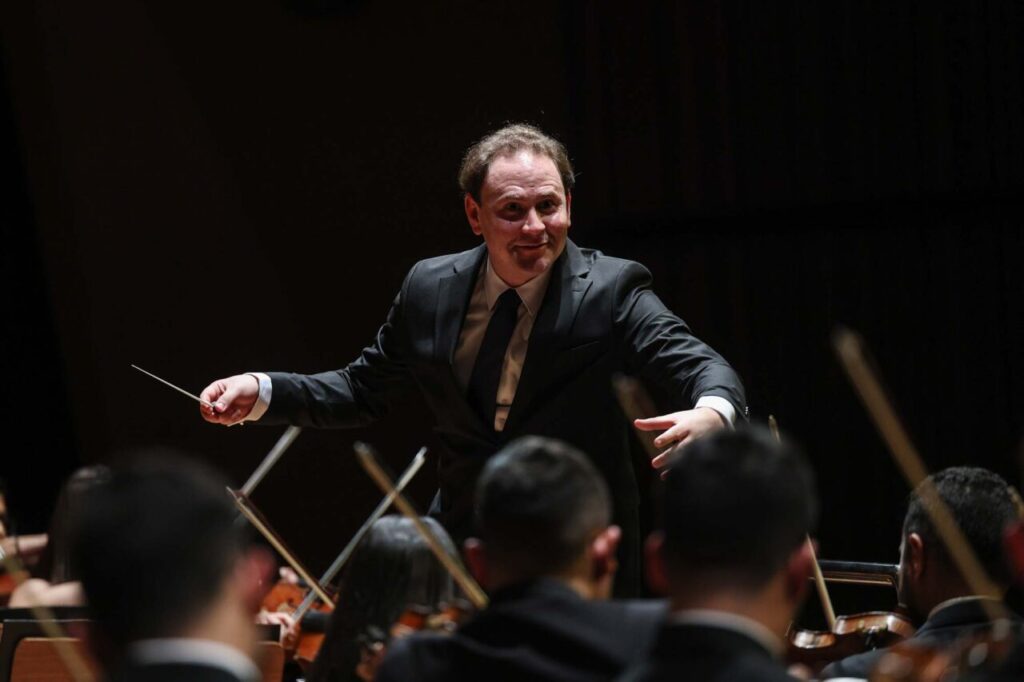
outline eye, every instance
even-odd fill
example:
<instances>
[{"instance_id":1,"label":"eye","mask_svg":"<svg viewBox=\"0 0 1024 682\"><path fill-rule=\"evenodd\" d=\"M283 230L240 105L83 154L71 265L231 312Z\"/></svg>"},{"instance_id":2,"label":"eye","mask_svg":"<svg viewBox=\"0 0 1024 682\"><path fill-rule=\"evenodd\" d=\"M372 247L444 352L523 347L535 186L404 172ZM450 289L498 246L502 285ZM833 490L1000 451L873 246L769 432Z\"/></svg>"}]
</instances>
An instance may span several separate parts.
<instances>
[{"instance_id":1,"label":"eye","mask_svg":"<svg viewBox=\"0 0 1024 682\"><path fill-rule=\"evenodd\" d=\"M524 212L522 204L515 202L511 202L504 205L500 210L500 215L507 219L516 219L521 216Z\"/></svg>"}]
</instances>

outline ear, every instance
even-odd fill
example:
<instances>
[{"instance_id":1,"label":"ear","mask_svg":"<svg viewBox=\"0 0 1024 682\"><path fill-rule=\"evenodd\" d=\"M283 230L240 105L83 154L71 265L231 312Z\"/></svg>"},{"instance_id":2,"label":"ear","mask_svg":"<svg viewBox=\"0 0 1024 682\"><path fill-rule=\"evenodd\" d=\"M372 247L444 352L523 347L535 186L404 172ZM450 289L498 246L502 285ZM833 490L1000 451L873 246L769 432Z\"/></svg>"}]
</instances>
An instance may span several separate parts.
<instances>
[{"instance_id":1,"label":"ear","mask_svg":"<svg viewBox=\"0 0 1024 682\"><path fill-rule=\"evenodd\" d=\"M810 577L813 573L814 557L814 550L808 541L803 541L791 555L784 568L784 583L786 595L795 603L799 603L806 594Z\"/></svg>"},{"instance_id":2,"label":"ear","mask_svg":"<svg viewBox=\"0 0 1024 682\"><path fill-rule=\"evenodd\" d=\"M571 226L571 208L572 196L570 192L566 192L566 207L567 227Z\"/></svg>"},{"instance_id":3,"label":"ear","mask_svg":"<svg viewBox=\"0 0 1024 682\"><path fill-rule=\"evenodd\" d=\"M485 546L481 540L472 537L465 540L463 546L463 551L466 563L470 572L477 582L486 588L488 584L487 560Z\"/></svg>"},{"instance_id":4,"label":"ear","mask_svg":"<svg viewBox=\"0 0 1024 682\"><path fill-rule=\"evenodd\" d=\"M276 568L276 562L268 549L262 546L253 546L247 550L239 560L236 567L235 578L236 585L245 603L254 613L258 611L263 598L273 585Z\"/></svg>"},{"instance_id":5,"label":"ear","mask_svg":"<svg viewBox=\"0 0 1024 682\"><path fill-rule=\"evenodd\" d=\"M480 206L471 195L467 192L464 197L464 207L468 221L474 234L481 235L482 231L480 225Z\"/></svg>"},{"instance_id":6,"label":"ear","mask_svg":"<svg viewBox=\"0 0 1024 682\"><path fill-rule=\"evenodd\" d=\"M621 539L621 529L615 525L611 525L597 535L591 543L590 550L592 570L592 578L598 580L608 577L614 576L618 566L616 556L618 545Z\"/></svg>"},{"instance_id":7,"label":"ear","mask_svg":"<svg viewBox=\"0 0 1024 682\"><path fill-rule=\"evenodd\" d=\"M654 531L647 539L644 546L645 562L645 571L648 585L655 594L666 595L670 592L670 583L664 555L664 534L660 531Z\"/></svg>"},{"instance_id":8,"label":"ear","mask_svg":"<svg viewBox=\"0 0 1024 682\"><path fill-rule=\"evenodd\" d=\"M927 569L927 560L923 538L917 533L910 533L904 537L904 554L903 559L904 565L904 569L906 576L916 581L920 579Z\"/></svg>"}]
</instances>

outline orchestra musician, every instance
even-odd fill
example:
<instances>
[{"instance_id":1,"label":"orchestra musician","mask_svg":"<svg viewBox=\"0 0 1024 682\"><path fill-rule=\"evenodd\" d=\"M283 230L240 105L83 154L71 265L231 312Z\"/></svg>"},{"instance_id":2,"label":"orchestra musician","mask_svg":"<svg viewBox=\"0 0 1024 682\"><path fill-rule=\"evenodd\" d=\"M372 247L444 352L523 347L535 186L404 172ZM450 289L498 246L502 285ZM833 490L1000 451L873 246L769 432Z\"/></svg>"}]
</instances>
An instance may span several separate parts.
<instances>
[{"instance_id":1,"label":"orchestra musician","mask_svg":"<svg viewBox=\"0 0 1024 682\"><path fill-rule=\"evenodd\" d=\"M391 627L410 606L435 610L453 600L453 580L435 557L410 520L396 516L384 516L375 522L356 548L341 580L335 609L332 614L322 646L306 678L306 682L368 682L373 679L377 658L363 640L374 633L384 643ZM458 553L449 536L434 519L422 519L453 555Z\"/></svg>"},{"instance_id":2,"label":"orchestra musician","mask_svg":"<svg viewBox=\"0 0 1024 682\"><path fill-rule=\"evenodd\" d=\"M638 428L661 432L655 444L663 449L688 442L746 417L743 385L726 360L694 336L683 321L667 309L651 289L651 275L643 265L579 247L568 239L574 174L564 145L532 126L513 123L490 134L467 150L459 175L468 223L484 244L468 251L424 260L412 267L375 339L357 359L342 369L311 375L284 373L242 374L215 381L203 391L201 413L206 420L227 425L248 421L332 427L355 426L383 416L398 395L419 389L431 409L442 446L439 467L440 490L431 511L459 541L471 530L472 491L482 466L495 451L517 437L531 434L560 438L589 455L611 490L615 521L622 529L618 593L636 593L640 586L638 490L629 454L630 431L612 392L611 379L615 373L638 375L670 397L674 412L635 422ZM667 455L654 459L655 466L665 466Z\"/></svg>"},{"instance_id":3,"label":"orchestra musician","mask_svg":"<svg viewBox=\"0 0 1024 682\"><path fill-rule=\"evenodd\" d=\"M378 682L557 680L561 682L611 679L646 650L665 610L663 603L647 601L607 601L615 568L615 550L621 531L610 523L610 497L602 477L584 455L567 444L540 437L526 437L512 442L488 461L479 480L476 495L477 537L466 541L465 554L471 572L490 594L490 604L448 635L420 633L392 642L379 669Z\"/></svg>"},{"instance_id":4,"label":"orchestra musician","mask_svg":"<svg viewBox=\"0 0 1024 682\"><path fill-rule=\"evenodd\" d=\"M73 550L94 626L89 639L95 655L108 670L108 680L123 682L191 679L200 682L254 682L261 677L252 659L258 635L253 619L274 566L273 557L262 547L245 543L243 531L235 522L236 513L219 479L195 462L161 452L159 459L147 457L114 472L83 509L74 535Z\"/></svg>"},{"instance_id":5,"label":"orchestra musician","mask_svg":"<svg viewBox=\"0 0 1024 682\"><path fill-rule=\"evenodd\" d=\"M918 487L911 493L903 525L898 573L898 598L909 610L912 618L922 623L914 635L901 644L939 650L952 646L964 637L986 633L991 627L990 611L983 602L991 598L973 594L967 582L957 569L935 529ZM1018 510L1010 487L1002 477L988 470L976 467L954 467L942 470L929 477L984 568L997 587L1005 593L1011 582L1003 554L1002 535L1005 528L1018 518ZM829 665L822 672L822 679L841 677L865 678L886 651L882 649L855 655ZM1020 618L1014 614L1009 614L1015 628L1020 629Z\"/></svg>"},{"instance_id":6,"label":"orchestra musician","mask_svg":"<svg viewBox=\"0 0 1024 682\"><path fill-rule=\"evenodd\" d=\"M33 577L20 584L12 593L8 605L12 608L35 606L80 606L85 604L80 582L76 578L71 553L71 540L72 526L87 503L89 495L110 478L110 470L102 464L80 468L74 472L64 484L58 496L47 533L48 542L32 572Z\"/></svg>"},{"instance_id":7,"label":"orchestra musician","mask_svg":"<svg viewBox=\"0 0 1024 682\"><path fill-rule=\"evenodd\" d=\"M694 443L670 466L662 493L661 528L647 540L647 575L652 588L669 596L670 610L648 658L619 678L624 681L699 680L706 682L791 680L781 660L784 637L806 591L813 560L809 544L805 540L818 518L814 478L804 458L788 443L779 443L762 429L746 428L718 433Z\"/></svg>"}]
</instances>

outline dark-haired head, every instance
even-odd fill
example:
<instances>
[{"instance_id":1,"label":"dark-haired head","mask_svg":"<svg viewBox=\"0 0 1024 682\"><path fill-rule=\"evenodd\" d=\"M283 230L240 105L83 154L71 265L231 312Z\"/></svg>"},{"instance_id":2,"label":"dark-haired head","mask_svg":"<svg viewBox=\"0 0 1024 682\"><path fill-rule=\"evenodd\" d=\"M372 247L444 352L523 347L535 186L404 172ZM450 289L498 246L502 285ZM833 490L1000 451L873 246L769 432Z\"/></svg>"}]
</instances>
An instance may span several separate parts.
<instances>
[{"instance_id":1,"label":"dark-haired head","mask_svg":"<svg viewBox=\"0 0 1024 682\"><path fill-rule=\"evenodd\" d=\"M333 613L323 644L307 679L312 682L359 680L356 670L360 660L360 637L372 631L387 633L405 610L412 606L420 606L432 609L451 601L453 593L452 579L430 550L426 542L409 519L396 516L385 516L375 522L358 546L341 580L337 607ZM450 553L456 554L456 549L449 536L433 518L422 518Z\"/></svg>"},{"instance_id":2,"label":"dark-haired head","mask_svg":"<svg viewBox=\"0 0 1024 682\"><path fill-rule=\"evenodd\" d=\"M663 555L670 582L684 581L710 589L723 588L756 591L772 579L786 564L814 527L817 519L817 499L813 475L801 454L788 444L777 442L767 431L753 427L732 431L723 431L696 441L687 447L669 470L663 492Z\"/></svg>"},{"instance_id":3,"label":"dark-haired head","mask_svg":"<svg viewBox=\"0 0 1024 682\"><path fill-rule=\"evenodd\" d=\"M109 468L103 465L93 465L80 468L73 473L63 485L57 499L48 530L48 544L33 571L35 575L55 584L65 583L76 579L71 554L71 539L73 535L74 525L81 516L89 501L89 497L110 480L111 472Z\"/></svg>"},{"instance_id":4,"label":"dark-haired head","mask_svg":"<svg viewBox=\"0 0 1024 682\"><path fill-rule=\"evenodd\" d=\"M491 587L545 576L566 577L579 570L610 583L619 533L617 527L609 527L611 511L609 493L603 479L582 452L562 442L542 437L525 437L512 442L490 459L477 483L475 509L479 540L483 548L483 556L477 551L479 546L472 542L467 545L468 557L479 577ZM587 564L598 563L596 572Z\"/></svg>"},{"instance_id":5,"label":"dark-haired head","mask_svg":"<svg viewBox=\"0 0 1024 682\"><path fill-rule=\"evenodd\" d=\"M1009 588L1010 577L1003 553L1002 539L1005 528L1020 517L1015 495L1006 480L994 472L978 467L951 467L931 475L929 479L990 578L1002 589ZM901 599L919 615L924 616L941 601L971 593L965 581L956 568L932 521L927 498L922 495L922 486L918 486L909 496L907 512L904 521L901 546L900 583Z\"/></svg>"},{"instance_id":6,"label":"dark-haired head","mask_svg":"<svg viewBox=\"0 0 1024 682\"><path fill-rule=\"evenodd\" d=\"M491 163L495 158L512 155L520 151L527 150L537 155L550 158L554 163L561 178L565 193L570 194L574 185L574 176L573 169L564 145L532 125L520 123L512 123L490 133L470 147L465 154L459 172L458 179L461 190L470 196L479 204L481 200L481 191Z\"/></svg>"},{"instance_id":7,"label":"dark-haired head","mask_svg":"<svg viewBox=\"0 0 1024 682\"><path fill-rule=\"evenodd\" d=\"M210 610L223 603L222 595L229 593L247 602L257 600L260 577L241 568L245 552L243 533L235 523L236 514L220 478L197 462L163 451L142 456L134 462L111 473L109 480L99 486L82 510L73 540L74 556L89 607L101 634L106 656L119 656L129 643L144 639L185 636L208 617ZM251 612L246 630L243 611L256 604L228 603L229 621L238 623L238 631L222 633L240 648L251 644ZM270 569L269 557L262 568Z\"/></svg>"}]
</instances>

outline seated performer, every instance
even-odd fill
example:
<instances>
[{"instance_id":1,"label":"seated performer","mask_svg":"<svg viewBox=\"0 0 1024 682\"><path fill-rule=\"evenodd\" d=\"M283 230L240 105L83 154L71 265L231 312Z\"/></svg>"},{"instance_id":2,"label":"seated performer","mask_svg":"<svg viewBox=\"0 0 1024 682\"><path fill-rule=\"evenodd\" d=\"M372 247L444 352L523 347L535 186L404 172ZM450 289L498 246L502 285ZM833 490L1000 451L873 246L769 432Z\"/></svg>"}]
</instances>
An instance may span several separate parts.
<instances>
[{"instance_id":1,"label":"seated performer","mask_svg":"<svg viewBox=\"0 0 1024 682\"><path fill-rule=\"evenodd\" d=\"M63 486L58 496L48 531L48 542L32 572L33 577L21 584L11 595L9 606L13 608L36 606L82 606L84 602L81 586L73 571L70 543L71 527L87 503L88 496L109 479L109 469L101 464L82 468L73 473Z\"/></svg>"},{"instance_id":2,"label":"seated performer","mask_svg":"<svg viewBox=\"0 0 1024 682\"><path fill-rule=\"evenodd\" d=\"M648 659L627 672L622 679L633 681L679 680L726 681L791 680L779 659L783 651L783 639L806 590L813 559L805 538L816 522L817 506L814 478L804 459L788 445L778 443L764 430L750 428L720 433L693 443L669 469L663 492L662 530L652 534L647 543L647 572L651 587L670 596L670 611Z\"/></svg>"},{"instance_id":3,"label":"seated performer","mask_svg":"<svg viewBox=\"0 0 1024 682\"><path fill-rule=\"evenodd\" d=\"M73 546L89 608L96 625L91 641L95 655L108 669L108 679L118 681L146 680L253 681L260 677L251 657L257 641L257 629L252 620L274 566L272 557L262 548L245 544L242 530L235 523L236 514L220 481L194 463L163 454L159 460L145 460L115 472L83 509Z\"/></svg>"},{"instance_id":4,"label":"seated performer","mask_svg":"<svg viewBox=\"0 0 1024 682\"><path fill-rule=\"evenodd\" d=\"M611 590L619 528L610 525L610 496L601 476L582 453L563 443L538 436L514 440L488 462L477 485L475 509L479 538L466 540L466 556L471 571L492 596L489 606L462 625L451 635L415 634L392 643L379 670L378 682L453 680L498 682L504 680L607 680L644 653L664 611L660 603L602 601Z\"/></svg>"},{"instance_id":5,"label":"seated performer","mask_svg":"<svg viewBox=\"0 0 1024 682\"><path fill-rule=\"evenodd\" d=\"M46 534L40 534L25 536L14 535L10 514L7 503L7 482L0 478L0 574L6 570L5 557L10 556L16 558L23 566L35 563L46 547L48 538ZM0 605L4 605L2 601L6 596L0 593Z\"/></svg>"},{"instance_id":6,"label":"seated performer","mask_svg":"<svg viewBox=\"0 0 1024 682\"><path fill-rule=\"evenodd\" d=\"M307 682L345 682L368 681L373 679L377 660L371 649L367 648L367 639L384 640L390 628L409 606L418 606L434 609L451 601L453 594L451 577L430 550L425 539L419 534L410 520L394 516L385 516L377 521L361 541L353 555L341 581L337 601L337 608L333 611L323 643L307 678ZM457 553L448 535L434 519L424 518L424 522L453 554Z\"/></svg>"},{"instance_id":7,"label":"seated performer","mask_svg":"<svg viewBox=\"0 0 1024 682\"><path fill-rule=\"evenodd\" d=\"M983 602L986 598L974 594L955 566L928 515L918 489L911 494L903 526L898 577L899 601L907 606L915 620L924 623L906 643L928 647L950 646L965 635L981 634L990 628L989 614ZM1002 549L1002 534L1007 525L1018 518L1016 504L1007 482L995 473L976 467L954 467L932 474L931 480L989 576L1004 593L1009 588L1010 580ZM877 650L845 658L823 669L822 678L847 677L866 678L886 650ZM1012 616L1017 628L1020 620Z\"/></svg>"}]
</instances>

